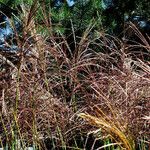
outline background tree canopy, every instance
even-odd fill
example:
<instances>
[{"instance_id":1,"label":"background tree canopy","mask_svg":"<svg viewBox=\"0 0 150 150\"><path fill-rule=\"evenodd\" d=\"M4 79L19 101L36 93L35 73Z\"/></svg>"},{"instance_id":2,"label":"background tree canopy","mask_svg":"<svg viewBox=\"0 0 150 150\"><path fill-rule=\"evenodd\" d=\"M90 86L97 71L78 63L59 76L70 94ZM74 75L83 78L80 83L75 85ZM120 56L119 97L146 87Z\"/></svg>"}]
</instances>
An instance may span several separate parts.
<instances>
[{"instance_id":1,"label":"background tree canopy","mask_svg":"<svg viewBox=\"0 0 150 150\"><path fill-rule=\"evenodd\" d=\"M129 20L135 16L141 16L145 20L149 20L150 16L150 4L149 0L125 0L127 1L121 0L65 0L67 1L61 0L47 0L43 1L39 0L38 1L37 21L42 24L42 10L41 6L45 7L44 13L49 17L49 21L51 21L51 24L56 28L53 28L55 33L69 33L70 30L71 32L71 22L76 32L77 31L82 32L83 32L91 22L95 23L95 29L98 29L107 31L108 33L117 35L118 34L123 30L124 22L125 20ZM27 5L32 5L32 4L37 1L31 0L0 0L0 7L2 12L6 13L6 15L10 13L9 11L15 10L16 11L22 3L26 4ZM11 8L10 10L8 8L6 9L5 5Z\"/></svg>"}]
</instances>

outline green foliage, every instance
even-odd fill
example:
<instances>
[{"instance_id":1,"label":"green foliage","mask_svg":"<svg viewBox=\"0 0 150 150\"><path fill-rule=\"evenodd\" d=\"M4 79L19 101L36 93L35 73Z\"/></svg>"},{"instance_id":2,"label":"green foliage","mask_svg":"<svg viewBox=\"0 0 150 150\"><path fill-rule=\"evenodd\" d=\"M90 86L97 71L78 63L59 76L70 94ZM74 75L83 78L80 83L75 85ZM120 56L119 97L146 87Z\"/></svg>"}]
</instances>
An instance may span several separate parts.
<instances>
[{"instance_id":1,"label":"green foliage","mask_svg":"<svg viewBox=\"0 0 150 150\"><path fill-rule=\"evenodd\" d=\"M126 0L128 1L119 0L115 3L114 3L113 7L108 10L107 11L106 5L103 0L77 0L75 1L75 5L73 7L69 7L65 1L62 5L62 6L58 7L54 7L53 4L54 0L50 1L48 0L42 1L38 1L38 8L36 16L36 19L39 25L42 21L43 17L42 11L46 14L47 18L53 27L52 32L57 33L65 34L69 34L72 32L71 27L71 21L72 23L75 31L77 30L81 32L84 32L88 25L90 24L91 20L95 22L96 24L94 29L100 30L104 29L110 33L119 32L122 30L124 22L124 16L125 14L129 16L131 16L133 12L136 14L142 15L147 18L149 18L150 16L150 12L149 8L150 6L150 2L147 0L139 1L141 0ZM7 5L14 8L19 5L23 3L29 5L27 6L31 6L34 2L34 0L0 0L0 2L2 2ZM43 5L45 10L40 10L44 8L43 7Z\"/></svg>"},{"instance_id":2,"label":"green foliage","mask_svg":"<svg viewBox=\"0 0 150 150\"><path fill-rule=\"evenodd\" d=\"M146 18L150 19L150 8L149 10L150 6L150 1L148 0L141 0L143 1L138 0L136 4L136 10L138 14L144 16Z\"/></svg>"},{"instance_id":3,"label":"green foliage","mask_svg":"<svg viewBox=\"0 0 150 150\"><path fill-rule=\"evenodd\" d=\"M70 7L72 8L68 7L67 3L65 3L59 8L53 7L49 4L51 3L45 2L46 7L47 6L51 6L49 8L47 7L45 8L47 13L47 16L50 12L51 22L53 26L53 31L57 33L66 34L70 34L72 31L71 27L73 25L74 30L76 31L80 31L80 33L83 33L91 22L93 20L96 25L94 26L100 29L102 26L101 21L102 15L101 17L102 12L101 5L101 1L97 0L91 1L92 0L86 2L86 3L82 1L77 1L75 5L76 6ZM72 25L70 24L72 23Z\"/></svg>"},{"instance_id":4,"label":"green foliage","mask_svg":"<svg viewBox=\"0 0 150 150\"><path fill-rule=\"evenodd\" d=\"M23 3L30 5L32 5L33 1L34 0L0 0L0 2L10 7L17 8L15 7Z\"/></svg>"}]
</instances>

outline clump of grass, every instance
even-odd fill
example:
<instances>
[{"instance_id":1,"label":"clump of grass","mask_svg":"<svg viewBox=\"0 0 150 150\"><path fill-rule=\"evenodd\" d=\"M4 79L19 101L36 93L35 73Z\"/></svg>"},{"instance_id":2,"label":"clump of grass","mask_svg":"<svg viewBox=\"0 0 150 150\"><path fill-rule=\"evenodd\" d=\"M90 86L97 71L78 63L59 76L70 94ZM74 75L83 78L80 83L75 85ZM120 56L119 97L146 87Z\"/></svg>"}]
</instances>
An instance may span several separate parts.
<instances>
[{"instance_id":1,"label":"clump of grass","mask_svg":"<svg viewBox=\"0 0 150 150\"><path fill-rule=\"evenodd\" d=\"M110 62L111 62L112 66L108 66L110 67L104 69L110 71L106 73L100 71L95 73L95 75L90 74L89 79L89 86L91 89L91 95L89 100L91 109L87 110L85 114L84 112L78 115L88 121L92 125L98 128L102 128L104 132L110 134L115 142L118 143L119 147L123 149L136 149L138 144L138 140L142 137L148 137L149 130L149 126L148 121L144 121L143 117L149 114L149 95L150 97L149 89L150 85L149 74L149 65L145 62L140 59L133 59L128 53L128 51L131 55L130 48L130 44L126 46L128 47L124 47L126 45L120 43L123 47L120 47L120 52L118 49L116 55L114 55L116 51L115 50L117 45L111 45L110 48L107 42L107 46L103 45L106 49L112 50L108 56ZM115 60L110 56L111 52L117 59L117 54L119 54L119 61ZM143 45L139 45L139 48L145 47L143 43ZM114 66L112 65L118 62L118 66ZM148 44L146 46L147 50L149 50ZM112 44L116 44L112 41L111 42ZM146 39L142 39L143 41ZM107 61L107 59L104 60Z\"/></svg>"},{"instance_id":2,"label":"clump of grass","mask_svg":"<svg viewBox=\"0 0 150 150\"><path fill-rule=\"evenodd\" d=\"M135 149L134 142L131 137L127 137L124 132L125 129L121 126L119 122L118 122L114 124L114 122L107 117L106 114L104 114L101 110L97 108L98 109L94 111L99 115L99 117L95 117L91 115L87 114L85 114L81 113L79 116L89 121L89 123L93 125L94 126L104 129L107 133L111 134L112 137L115 142L116 140L116 144L123 149L125 148L129 150ZM100 114L102 113L105 117L104 117ZM108 146L107 144L106 146Z\"/></svg>"},{"instance_id":3,"label":"clump of grass","mask_svg":"<svg viewBox=\"0 0 150 150\"><path fill-rule=\"evenodd\" d=\"M45 140L49 141L50 147L54 149L79 149L88 147L88 133L96 129L102 129L101 134L95 136L105 142L104 136L110 135L110 140L106 140L105 145L101 148L101 143L97 146L102 149L109 146L113 147L117 146L123 149L136 149L139 138L143 138L148 139L148 132L149 127L148 120L145 116L149 116L149 102L150 92L149 67L148 63L139 58L135 58L130 55L133 51L130 50L135 47L146 48L148 52L150 47L144 39L143 45L131 45L117 38L98 31L92 32L94 25L91 23L81 37L77 37L72 23L73 41L70 42L68 38L60 34L58 37L50 32L47 37L37 32L38 24L35 19L36 10L38 5L35 0L33 5L29 8L24 5L22 6L23 12L21 19L24 24L22 34L18 36L16 32L18 46L21 50L15 54L19 57L16 65L9 61L10 66L6 68L1 76L1 85L0 89L1 95L1 105L2 113L0 123L0 127L2 131L1 137L2 143L4 139L10 148L13 144L17 147L16 141L20 140L22 147L26 147L30 145L35 145L36 149L46 149L47 146ZM45 13L43 5L42 11L45 18L45 29L50 30L50 23ZM89 147L95 148L97 142L93 142L93 136L92 143ZM87 120L89 124L77 117L77 113L81 117ZM84 138L79 142L76 137ZM144 38L141 34L137 34L140 38ZM74 42L74 46L72 48L72 42ZM137 32L140 32L134 28Z\"/></svg>"}]
</instances>

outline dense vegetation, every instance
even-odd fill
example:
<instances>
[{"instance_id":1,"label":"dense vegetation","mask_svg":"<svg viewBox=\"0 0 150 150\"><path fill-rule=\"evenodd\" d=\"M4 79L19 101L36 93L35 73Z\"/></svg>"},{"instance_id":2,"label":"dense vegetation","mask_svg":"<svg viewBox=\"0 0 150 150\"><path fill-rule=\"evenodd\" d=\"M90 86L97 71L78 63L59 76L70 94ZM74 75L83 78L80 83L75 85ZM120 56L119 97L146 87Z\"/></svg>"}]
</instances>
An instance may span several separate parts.
<instances>
[{"instance_id":1,"label":"dense vegetation","mask_svg":"<svg viewBox=\"0 0 150 150\"><path fill-rule=\"evenodd\" d=\"M1 147L14 150L26 149L27 147L31 147L36 150L40 149L57 150L96 150L100 149L109 150L148 150L150 145L149 141L150 137L150 80L150 21L150 2L146 0L77 0L72 2L72 6L69 1L31 0L0 0L0 105L1 110L0 121L0 137Z\"/></svg>"}]
</instances>

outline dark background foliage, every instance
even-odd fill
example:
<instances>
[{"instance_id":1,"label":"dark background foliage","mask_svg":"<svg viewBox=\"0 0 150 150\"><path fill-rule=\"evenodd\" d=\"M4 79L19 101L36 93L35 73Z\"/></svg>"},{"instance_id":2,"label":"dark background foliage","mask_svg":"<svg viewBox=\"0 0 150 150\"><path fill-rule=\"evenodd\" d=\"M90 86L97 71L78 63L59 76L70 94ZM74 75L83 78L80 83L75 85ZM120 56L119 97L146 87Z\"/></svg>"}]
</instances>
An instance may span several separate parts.
<instances>
[{"instance_id":1,"label":"dark background foliage","mask_svg":"<svg viewBox=\"0 0 150 150\"><path fill-rule=\"evenodd\" d=\"M49 0L41 1L39 0L39 8L38 12L40 13L40 5L44 3L47 13L51 13L51 19L52 23L56 26L55 31L56 32L68 33L71 29L71 20L75 30L80 30L80 33L84 31L87 27L91 21L96 23L95 29L103 29L109 33L117 35L123 30L125 20L132 21L135 15L136 16L140 16L140 21L142 20L147 22L149 20L150 16L150 4L149 0L125 0L127 1L121 0L66 0L68 1L60 0ZM3 11L6 15L10 16L10 13L14 12L16 13L22 1L20 0L1 0L0 6L2 13ZM27 4L31 5L33 1L34 0L26 0L28 1L23 1ZM40 23L40 15L36 15L38 16L38 20Z\"/></svg>"}]
</instances>

